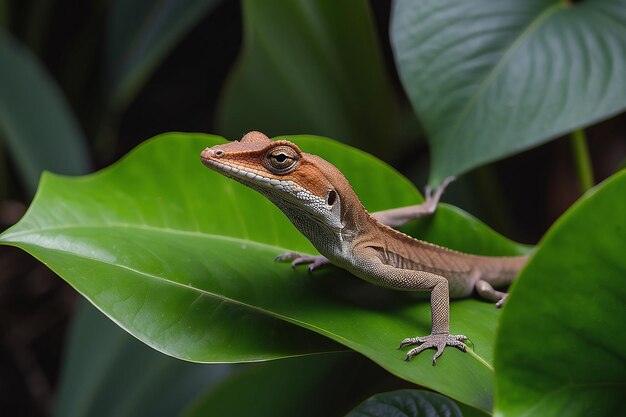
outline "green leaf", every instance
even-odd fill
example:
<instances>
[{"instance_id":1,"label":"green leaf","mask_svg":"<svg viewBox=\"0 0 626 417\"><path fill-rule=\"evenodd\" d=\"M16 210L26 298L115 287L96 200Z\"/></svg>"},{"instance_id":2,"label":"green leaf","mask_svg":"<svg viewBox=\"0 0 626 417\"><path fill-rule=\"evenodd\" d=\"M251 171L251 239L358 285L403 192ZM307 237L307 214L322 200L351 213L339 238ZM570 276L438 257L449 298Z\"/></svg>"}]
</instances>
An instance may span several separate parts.
<instances>
[{"instance_id":1,"label":"green leaf","mask_svg":"<svg viewBox=\"0 0 626 417\"><path fill-rule=\"evenodd\" d=\"M496 414L500 416L610 416L622 414L626 388L626 334L623 328L623 319L626 315L626 284L626 198L626 171L622 171L588 193L567 212L548 232L539 249L517 282L503 314L497 341L496 369L498 369Z\"/></svg>"},{"instance_id":2,"label":"green leaf","mask_svg":"<svg viewBox=\"0 0 626 417\"><path fill-rule=\"evenodd\" d=\"M432 355L424 354L407 363L396 346L405 336L430 333L430 303L417 301L410 293L385 290L353 278L340 270L329 268L311 277L303 269L293 270L287 265L274 262L273 257L285 251L314 252L310 244L273 205L256 192L203 167L198 158L200 150L224 140L213 136L186 134L167 134L145 143L113 167L86 177L68 178L45 174L36 198L23 220L0 236L1 242L23 248L54 270L122 327L153 347L168 354L199 362L222 362L258 360L338 349L333 345L275 318L315 331L361 353L394 374L436 390L483 410L492 409L492 348L499 311L491 304L473 299L453 303L451 332L467 334L474 341L477 351L466 354L450 348L434 368L431 364ZM365 205L372 211L422 201L414 186L390 167L364 153L335 142L309 136L290 137L305 150L327 158L345 172ZM500 236L480 232L479 222L444 207L435 216L457 220L439 223L438 236L465 235L464 246L489 247L492 254L525 250Z\"/></svg>"},{"instance_id":3,"label":"green leaf","mask_svg":"<svg viewBox=\"0 0 626 417\"><path fill-rule=\"evenodd\" d=\"M256 312L256 307L228 297L228 291L207 292L206 281L217 272L220 277L214 284L235 290L253 275L257 258L270 259L275 251L260 237L268 235L254 222L255 214L274 210L268 202L261 211L248 210L249 221L237 217L237 204L247 205L245 196L241 201L233 192L233 185L223 181L217 189L207 178L207 170L199 162L199 152L206 144L215 143L217 137L173 134L147 144L113 168L85 177L65 178L44 173L39 191L29 211L17 225L3 235L48 265L122 327L154 348L176 357L203 362L225 362L260 360L337 349L335 345L309 332ZM242 251L251 253L240 273L246 271L249 277L232 286L232 265L239 266ZM213 196L215 192L232 197L216 202ZM170 170L177 175L163 176ZM251 251L246 250L248 244L254 245ZM293 233L301 242L306 240ZM280 219L287 227L288 221Z\"/></svg>"},{"instance_id":4,"label":"green leaf","mask_svg":"<svg viewBox=\"0 0 626 417\"><path fill-rule=\"evenodd\" d=\"M68 351L72 352L63 363L63 370L54 415L60 417L106 417L177 415L191 402L212 386L222 381L233 369L233 365L201 365L184 362L156 352L123 331L86 302L77 311L70 334Z\"/></svg>"},{"instance_id":5,"label":"green leaf","mask_svg":"<svg viewBox=\"0 0 626 417\"><path fill-rule=\"evenodd\" d=\"M403 84L417 114L428 133L432 151L431 181L436 184L448 175L458 174L483 164L540 144L561 135L623 111L626 107L626 7L625 0L605 0L573 2L554 0L537 0L520 2L516 0L422 1L396 0L393 9L391 36L396 60Z\"/></svg>"},{"instance_id":6,"label":"green leaf","mask_svg":"<svg viewBox=\"0 0 626 417\"><path fill-rule=\"evenodd\" d=\"M426 391L405 389L374 395L362 403L345 416L348 417L463 417L461 411L454 401L436 393Z\"/></svg>"},{"instance_id":7,"label":"green leaf","mask_svg":"<svg viewBox=\"0 0 626 417\"><path fill-rule=\"evenodd\" d=\"M260 130L270 135L305 132L326 135L351 144L357 144L379 155L388 155L393 149L389 142L393 140L396 112L396 105L385 70L368 2L361 0L325 0L312 2L307 0L267 0L263 1L247 0L243 2L244 33L243 48L237 65L234 69L221 99L218 121L221 133L230 138L238 138L249 130Z\"/></svg>"},{"instance_id":8,"label":"green leaf","mask_svg":"<svg viewBox=\"0 0 626 417\"><path fill-rule=\"evenodd\" d=\"M59 88L37 59L6 32L0 28L0 54L2 61L0 68L0 129L24 182L33 193L43 169L66 174L83 174L89 171L88 153L77 122Z\"/></svg>"},{"instance_id":9,"label":"green leaf","mask_svg":"<svg viewBox=\"0 0 626 417\"><path fill-rule=\"evenodd\" d=\"M107 81L113 107L118 109L125 106L134 96L155 68L179 40L209 11L217 4L219 0L194 0L182 2L171 0L136 0L132 1L114 0L110 6L110 11L107 21L106 65Z\"/></svg>"}]
</instances>

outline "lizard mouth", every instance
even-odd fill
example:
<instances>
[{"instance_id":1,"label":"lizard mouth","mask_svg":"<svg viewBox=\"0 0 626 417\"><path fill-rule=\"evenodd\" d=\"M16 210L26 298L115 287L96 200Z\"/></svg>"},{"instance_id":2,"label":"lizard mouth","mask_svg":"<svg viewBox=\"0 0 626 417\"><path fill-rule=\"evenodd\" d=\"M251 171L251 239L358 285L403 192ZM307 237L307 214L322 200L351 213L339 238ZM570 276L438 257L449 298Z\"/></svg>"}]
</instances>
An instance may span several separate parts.
<instances>
[{"instance_id":1,"label":"lizard mouth","mask_svg":"<svg viewBox=\"0 0 626 417\"><path fill-rule=\"evenodd\" d=\"M235 164L231 164L219 161L214 158L210 148L206 148L201 155L201 161L205 166L226 176L237 180L249 185L253 184L256 185L267 186L281 190L285 189L287 187L292 189L301 188L291 180L278 180L264 176L261 171L241 166Z\"/></svg>"},{"instance_id":2,"label":"lizard mouth","mask_svg":"<svg viewBox=\"0 0 626 417\"><path fill-rule=\"evenodd\" d=\"M219 173L260 191L265 190L270 194L278 197L282 200L285 200L285 195L289 195L296 200L301 200L309 202L316 202L320 206L325 204L325 200L316 196L292 180L270 178L263 175L264 172L225 161L221 161L216 158L213 149L207 148L201 154L201 161L207 167Z\"/></svg>"}]
</instances>

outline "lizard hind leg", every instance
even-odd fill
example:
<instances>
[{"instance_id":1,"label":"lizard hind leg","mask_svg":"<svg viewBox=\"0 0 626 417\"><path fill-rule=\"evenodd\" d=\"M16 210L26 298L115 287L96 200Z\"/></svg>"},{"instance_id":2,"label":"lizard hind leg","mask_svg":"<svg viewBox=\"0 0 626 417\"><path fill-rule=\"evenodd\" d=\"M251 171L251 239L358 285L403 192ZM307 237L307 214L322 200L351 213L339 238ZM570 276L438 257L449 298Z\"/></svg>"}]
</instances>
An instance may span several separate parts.
<instances>
[{"instance_id":1,"label":"lizard hind leg","mask_svg":"<svg viewBox=\"0 0 626 417\"><path fill-rule=\"evenodd\" d=\"M478 294L483 298L489 301L497 303L495 306L499 308L503 306L505 300L508 295L507 293L495 290L491 284L484 280L478 280L475 284L475 288Z\"/></svg>"}]
</instances>

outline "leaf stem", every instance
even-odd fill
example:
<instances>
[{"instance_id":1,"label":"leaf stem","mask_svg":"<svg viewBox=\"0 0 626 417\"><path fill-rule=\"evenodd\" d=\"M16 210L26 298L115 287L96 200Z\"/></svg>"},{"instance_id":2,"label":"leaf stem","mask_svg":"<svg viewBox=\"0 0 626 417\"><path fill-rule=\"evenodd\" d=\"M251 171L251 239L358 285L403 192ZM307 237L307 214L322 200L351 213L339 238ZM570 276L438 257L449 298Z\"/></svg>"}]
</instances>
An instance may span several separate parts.
<instances>
[{"instance_id":1,"label":"leaf stem","mask_svg":"<svg viewBox=\"0 0 626 417\"><path fill-rule=\"evenodd\" d=\"M583 129L576 129L571 133L570 142L572 148L574 160L576 167L580 189L583 193L590 189L594 185L593 170L585 133Z\"/></svg>"}]
</instances>

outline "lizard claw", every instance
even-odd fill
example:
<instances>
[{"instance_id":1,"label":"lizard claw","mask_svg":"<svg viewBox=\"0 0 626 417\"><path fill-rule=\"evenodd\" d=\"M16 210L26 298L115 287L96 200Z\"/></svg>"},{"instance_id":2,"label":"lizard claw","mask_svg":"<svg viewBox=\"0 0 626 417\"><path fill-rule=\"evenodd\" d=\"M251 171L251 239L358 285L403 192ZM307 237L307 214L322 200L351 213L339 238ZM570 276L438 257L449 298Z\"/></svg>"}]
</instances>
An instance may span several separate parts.
<instances>
[{"instance_id":1,"label":"lizard claw","mask_svg":"<svg viewBox=\"0 0 626 417\"><path fill-rule=\"evenodd\" d=\"M431 348L435 348L436 352L433 358L433 365L435 365L437 360L441 355L447 346L452 346L457 348L464 352L467 352L467 346L462 342L469 339L463 335L435 334L431 334L431 335L423 337L407 338L402 341L399 348L403 348L402 347L419 343L420 345L408 351L405 360L408 361L414 356L427 349Z\"/></svg>"},{"instance_id":2,"label":"lizard claw","mask_svg":"<svg viewBox=\"0 0 626 417\"><path fill-rule=\"evenodd\" d=\"M505 293L505 294L498 302L497 300L496 306L497 308L501 308L504 304L508 296L509 295Z\"/></svg>"},{"instance_id":3,"label":"lizard claw","mask_svg":"<svg viewBox=\"0 0 626 417\"><path fill-rule=\"evenodd\" d=\"M295 252L288 252L283 254L282 254L275 257L275 261L283 262L286 261L291 261L291 265L292 269L301 264L309 264L307 269L309 273L322 266L329 263L328 259L322 256L303 255Z\"/></svg>"}]
</instances>

